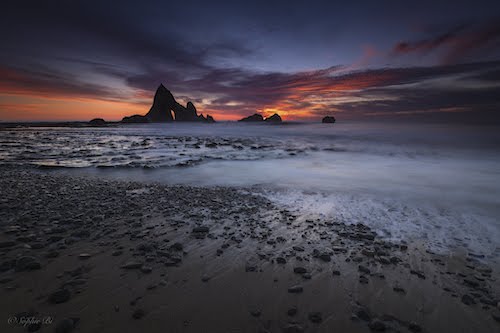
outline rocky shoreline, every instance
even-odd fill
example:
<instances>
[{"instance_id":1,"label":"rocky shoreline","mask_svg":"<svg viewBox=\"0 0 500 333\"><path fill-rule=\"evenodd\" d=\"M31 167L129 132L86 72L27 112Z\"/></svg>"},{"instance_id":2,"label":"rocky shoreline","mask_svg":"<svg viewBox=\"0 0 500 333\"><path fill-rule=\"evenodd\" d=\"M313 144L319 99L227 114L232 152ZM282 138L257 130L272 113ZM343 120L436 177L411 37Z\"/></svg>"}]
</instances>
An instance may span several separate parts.
<instances>
[{"instance_id":1,"label":"rocky shoreline","mask_svg":"<svg viewBox=\"0 0 500 333\"><path fill-rule=\"evenodd\" d=\"M89 177L50 174L27 169L0 167L0 244L1 332L39 331L44 332L301 332L360 332L379 331L412 332L493 332L500 329L500 294L497 265L491 265L487 256L466 252L445 256L426 250L425 244L388 242L364 224L347 224L300 215L276 205L263 197L241 188L172 186L103 180Z\"/></svg>"}]
</instances>

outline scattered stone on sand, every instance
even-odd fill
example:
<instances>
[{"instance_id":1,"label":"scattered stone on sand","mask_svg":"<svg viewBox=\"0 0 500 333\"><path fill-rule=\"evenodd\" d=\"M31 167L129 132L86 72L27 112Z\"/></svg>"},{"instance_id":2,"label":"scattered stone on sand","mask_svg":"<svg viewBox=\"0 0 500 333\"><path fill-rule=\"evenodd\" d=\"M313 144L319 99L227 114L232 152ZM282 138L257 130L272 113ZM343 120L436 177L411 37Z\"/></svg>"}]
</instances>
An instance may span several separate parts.
<instances>
[{"instance_id":1,"label":"scattered stone on sand","mask_svg":"<svg viewBox=\"0 0 500 333\"><path fill-rule=\"evenodd\" d=\"M287 324L287 325L283 327L283 333L302 333L304 332L304 328L298 324Z\"/></svg>"},{"instance_id":2,"label":"scattered stone on sand","mask_svg":"<svg viewBox=\"0 0 500 333\"><path fill-rule=\"evenodd\" d=\"M296 285L289 287L288 290L289 293L299 293L303 292L303 287L300 285Z\"/></svg>"},{"instance_id":3,"label":"scattered stone on sand","mask_svg":"<svg viewBox=\"0 0 500 333\"><path fill-rule=\"evenodd\" d=\"M280 264L286 264L286 262L287 262L285 258L281 257L277 257L276 260L277 263Z\"/></svg>"},{"instance_id":4,"label":"scattered stone on sand","mask_svg":"<svg viewBox=\"0 0 500 333\"><path fill-rule=\"evenodd\" d=\"M79 318L65 318L58 322L55 328L55 332L58 333L68 333L72 332L79 321Z\"/></svg>"},{"instance_id":5,"label":"scattered stone on sand","mask_svg":"<svg viewBox=\"0 0 500 333\"><path fill-rule=\"evenodd\" d=\"M466 304L467 305L472 305L477 303L475 302L474 298L467 294L466 294L464 295L463 295L461 299L462 303Z\"/></svg>"},{"instance_id":6,"label":"scattered stone on sand","mask_svg":"<svg viewBox=\"0 0 500 333\"><path fill-rule=\"evenodd\" d=\"M307 273L307 269L303 267L295 267L294 269L294 273L299 274L303 274Z\"/></svg>"},{"instance_id":7,"label":"scattered stone on sand","mask_svg":"<svg viewBox=\"0 0 500 333\"><path fill-rule=\"evenodd\" d=\"M182 251L183 249L183 244L182 244L178 242L175 243L170 246L170 249L177 251Z\"/></svg>"},{"instance_id":8,"label":"scattered stone on sand","mask_svg":"<svg viewBox=\"0 0 500 333\"><path fill-rule=\"evenodd\" d=\"M143 265L143 263L136 261L130 261L121 266L122 269L138 269L142 267Z\"/></svg>"},{"instance_id":9,"label":"scattered stone on sand","mask_svg":"<svg viewBox=\"0 0 500 333\"><path fill-rule=\"evenodd\" d=\"M207 233L209 232L209 228L206 226L196 226L198 227L194 227L192 231L194 233Z\"/></svg>"},{"instance_id":10,"label":"scattered stone on sand","mask_svg":"<svg viewBox=\"0 0 500 333\"><path fill-rule=\"evenodd\" d=\"M39 331L42 326L42 324L39 320L38 322L34 322L28 325L27 327L27 331L30 332L34 332Z\"/></svg>"},{"instance_id":11,"label":"scattered stone on sand","mask_svg":"<svg viewBox=\"0 0 500 333\"><path fill-rule=\"evenodd\" d=\"M40 263L35 257L29 256L24 256L17 259L15 267L17 272L18 271L26 271L37 270L41 268L41 264Z\"/></svg>"},{"instance_id":12,"label":"scattered stone on sand","mask_svg":"<svg viewBox=\"0 0 500 333\"><path fill-rule=\"evenodd\" d=\"M4 241L0 242L0 248L8 248L13 246L17 243L14 241L8 240L10 241Z\"/></svg>"},{"instance_id":13,"label":"scattered stone on sand","mask_svg":"<svg viewBox=\"0 0 500 333\"><path fill-rule=\"evenodd\" d=\"M145 266L143 265L140 270L141 270L142 273L148 274L152 272L152 267L148 266Z\"/></svg>"},{"instance_id":14,"label":"scattered stone on sand","mask_svg":"<svg viewBox=\"0 0 500 333\"><path fill-rule=\"evenodd\" d=\"M360 265L359 264L358 269L361 273L368 274L372 273L371 272L370 269L369 269L366 267L362 265Z\"/></svg>"},{"instance_id":15,"label":"scattered stone on sand","mask_svg":"<svg viewBox=\"0 0 500 333\"><path fill-rule=\"evenodd\" d=\"M261 311L257 309L253 309L255 310L251 310L250 313L253 317L260 317L261 313Z\"/></svg>"},{"instance_id":16,"label":"scattered stone on sand","mask_svg":"<svg viewBox=\"0 0 500 333\"><path fill-rule=\"evenodd\" d=\"M369 322L371 319L370 312L369 314L368 310L363 307L358 307L354 309L353 314L358 318L365 321Z\"/></svg>"},{"instance_id":17,"label":"scattered stone on sand","mask_svg":"<svg viewBox=\"0 0 500 333\"><path fill-rule=\"evenodd\" d=\"M296 315L298 311L297 307L292 307L287 310L287 315L290 316L294 316Z\"/></svg>"},{"instance_id":18,"label":"scattered stone on sand","mask_svg":"<svg viewBox=\"0 0 500 333\"><path fill-rule=\"evenodd\" d=\"M308 318L311 322L316 323L321 323L322 321L322 313L320 312L311 312L308 314Z\"/></svg>"},{"instance_id":19,"label":"scattered stone on sand","mask_svg":"<svg viewBox=\"0 0 500 333\"><path fill-rule=\"evenodd\" d=\"M416 333L422 332L422 330L421 326L416 323L412 322L410 322L408 326L408 328L411 332Z\"/></svg>"},{"instance_id":20,"label":"scattered stone on sand","mask_svg":"<svg viewBox=\"0 0 500 333\"><path fill-rule=\"evenodd\" d=\"M322 253L319 255L319 259L320 259L326 262L330 262L331 260L331 255L328 253Z\"/></svg>"},{"instance_id":21,"label":"scattered stone on sand","mask_svg":"<svg viewBox=\"0 0 500 333\"><path fill-rule=\"evenodd\" d=\"M399 287L393 287L393 290L398 293L405 294L406 292L403 288Z\"/></svg>"},{"instance_id":22,"label":"scattered stone on sand","mask_svg":"<svg viewBox=\"0 0 500 333\"><path fill-rule=\"evenodd\" d=\"M421 271L414 270L410 270L410 274L415 275L419 278L422 279L426 279L426 278L425 274Z\"/></svg>"},{"instance_id":23,"label":"scattered stone on sand","mask_svg":"<svg viewBox=\"0 0 500 333\"><path fill-rule=\"evenodd\" d=\"M381 332L386 330L386 324L382 321L377 319L373 319L368 325L369 327L372 331Z\"/></svg>"},{"instance_id":24,"label":"scattered stone on sand","mask_svg":"<svg viewBox=\"0 0 500 333\"><path fill-rule=\"evenodd\" d=\"M135 319L140 319L145 316L145 311L141 309L137 309L132 313L132 317Z\"/></svg>"},{"instance_id":25,"label":"scattered stone on sand","mask_svg":"<svg viewBox=\"0 0 500 333\"><path fill-rule=\"evenodd\" d=\"M69 290L65 289L61 289L52 293L49 297L49 302L53 304L58 304L66 302L70 299L71 294L70 294Z\"/></svg>"}]
</instances>

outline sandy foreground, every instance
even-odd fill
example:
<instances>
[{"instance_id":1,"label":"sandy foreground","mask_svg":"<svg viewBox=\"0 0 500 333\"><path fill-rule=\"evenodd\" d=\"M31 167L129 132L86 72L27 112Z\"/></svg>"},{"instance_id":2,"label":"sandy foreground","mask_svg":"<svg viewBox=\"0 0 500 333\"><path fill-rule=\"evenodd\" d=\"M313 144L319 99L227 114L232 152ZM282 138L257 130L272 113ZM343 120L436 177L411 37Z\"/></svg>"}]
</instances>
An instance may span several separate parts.
<instances>
[{"instance_id":1,"label":"sandy foreground","mask_svg":"<svg viewBox=\"0 0 500 333\"><path fill-rule=\"evenodd\" d=\"M425 244L390 243L379 238L375 231L361 224L347 225L331 220L323 220L278 207L263 197L241 188L172 186L102 180L95 178L43 173L25 169L0 168L0 332L38 331L43 332L364 332L377 331L400 332L500 332L500 290L498 264L491 264L497 254L479 254L465 251L445 256L427 251Z\"/></svg>"}]
</instances>

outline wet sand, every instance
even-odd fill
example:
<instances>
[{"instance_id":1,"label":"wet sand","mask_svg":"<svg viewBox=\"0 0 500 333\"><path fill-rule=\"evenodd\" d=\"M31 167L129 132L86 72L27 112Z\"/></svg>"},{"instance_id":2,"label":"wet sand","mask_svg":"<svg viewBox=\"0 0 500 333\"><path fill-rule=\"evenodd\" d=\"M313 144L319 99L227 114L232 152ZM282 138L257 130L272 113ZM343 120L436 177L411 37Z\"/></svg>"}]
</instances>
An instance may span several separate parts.
<instances>
[{"instance_id":1,"label":"wet sand","mask_svg":"<svg viewBox=\"0 0 500 333\"><path fill-rule=\"evenodd\" d=\"M306 216L277 206L263 197L241 188L172 186L158 184L103 180L97 178L35 172L28 169L0 168L0 294L1 332L39 331L44 332L357 332L383 331L404 332L495 332L500 330L500 294L498 266L491 263L498 254L477 254L464 251L445 256L428 251L425 243L388 242L378 236L377 232L362 224L349 225L312 216Z\"/></svg>"}]
</instances>

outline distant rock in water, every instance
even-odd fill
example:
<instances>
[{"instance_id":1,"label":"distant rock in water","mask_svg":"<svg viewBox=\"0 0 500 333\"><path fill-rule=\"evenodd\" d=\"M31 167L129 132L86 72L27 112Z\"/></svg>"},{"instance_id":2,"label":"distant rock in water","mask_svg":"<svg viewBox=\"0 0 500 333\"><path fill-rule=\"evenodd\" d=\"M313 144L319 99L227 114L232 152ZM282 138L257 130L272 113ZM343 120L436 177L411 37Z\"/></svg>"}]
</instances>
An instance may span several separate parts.
<instances>
[{"instance_id":1,"label":"distant rock in water","mask_svg":"<svg viewBox=\"0 0 500 333\"><path fill-rule=\"evenodd\" d=\"M277 114L276 113L272 115L272 116L265 119L266 122L273 122L275 123L282 122L282 118Z\"/></svg>"},{"instance_id":2,"label":"distant rock in water","mask_svg":"<svg viewBox=\"0 0 500 333\"><path fill-rule=\"evenodd\" d=\"M335 123L336 121L335 117L331 116L326 116L322 119L322 123Z\"/></svg>"},{"instance_id":3,"label":"distant rock in water","mask_svg":"<svg viewBox=\"0 0 500 333\"><path fill-rule=\"evenodd\" d=\"M251 116L246 117L239 120L241 122L259 122L264 121L264 119L262 115L255 113L257 114L255 114Z\"/></svg>"},{"instance_id":4,"label":"distant rock in water","mask_svg":"<svg viewBox=\"0 0 500 333\"><path fill-rule=\"evenodd\" d=\"M89 125L92 126L100 127L101 126L106 126L107 124L105 120L101 118L96 118L89 121Z\"/></svg>"},{"instance_id":5,"label":"distant rock in water","mask_svg":"<svg viewBox=\"0 0 500 333\"><path fill-rule=\"evenodd\" d=\"M243 122L271 122L273 123L282 122L282 118L277 114L276 113L270 117L264 119L262 115L255 113L257 114L243 118L238 121Z\"/></svg>"},{"instance_id":6,"label":"distant rock in water","mask_svg":"<svg viewBox=\"0 0 500 333\"><path fill-rule=\"evenodd\" d=\"M139 115L135 115L123 118L121 123L135 123L158 122L208 122L212 123L216 121L210 115L204 116L202 114L198 115L196 108L192 102L188 102L185 107L178 103L170 91L161 84L156 91L151 109L149 111L145 116Z\"/></svg>"},{"instance_id":7,"label":"distant rock in water","mask_svg":"<svg viewBox=\"0 0 500 333\"><path fill-rule=\"evenodd\" d=\"M150 122L146 116L138 115L131 115L133 116L124 117L121 122L124 123L146 123Z\"/></svg>"}]
</instances>

